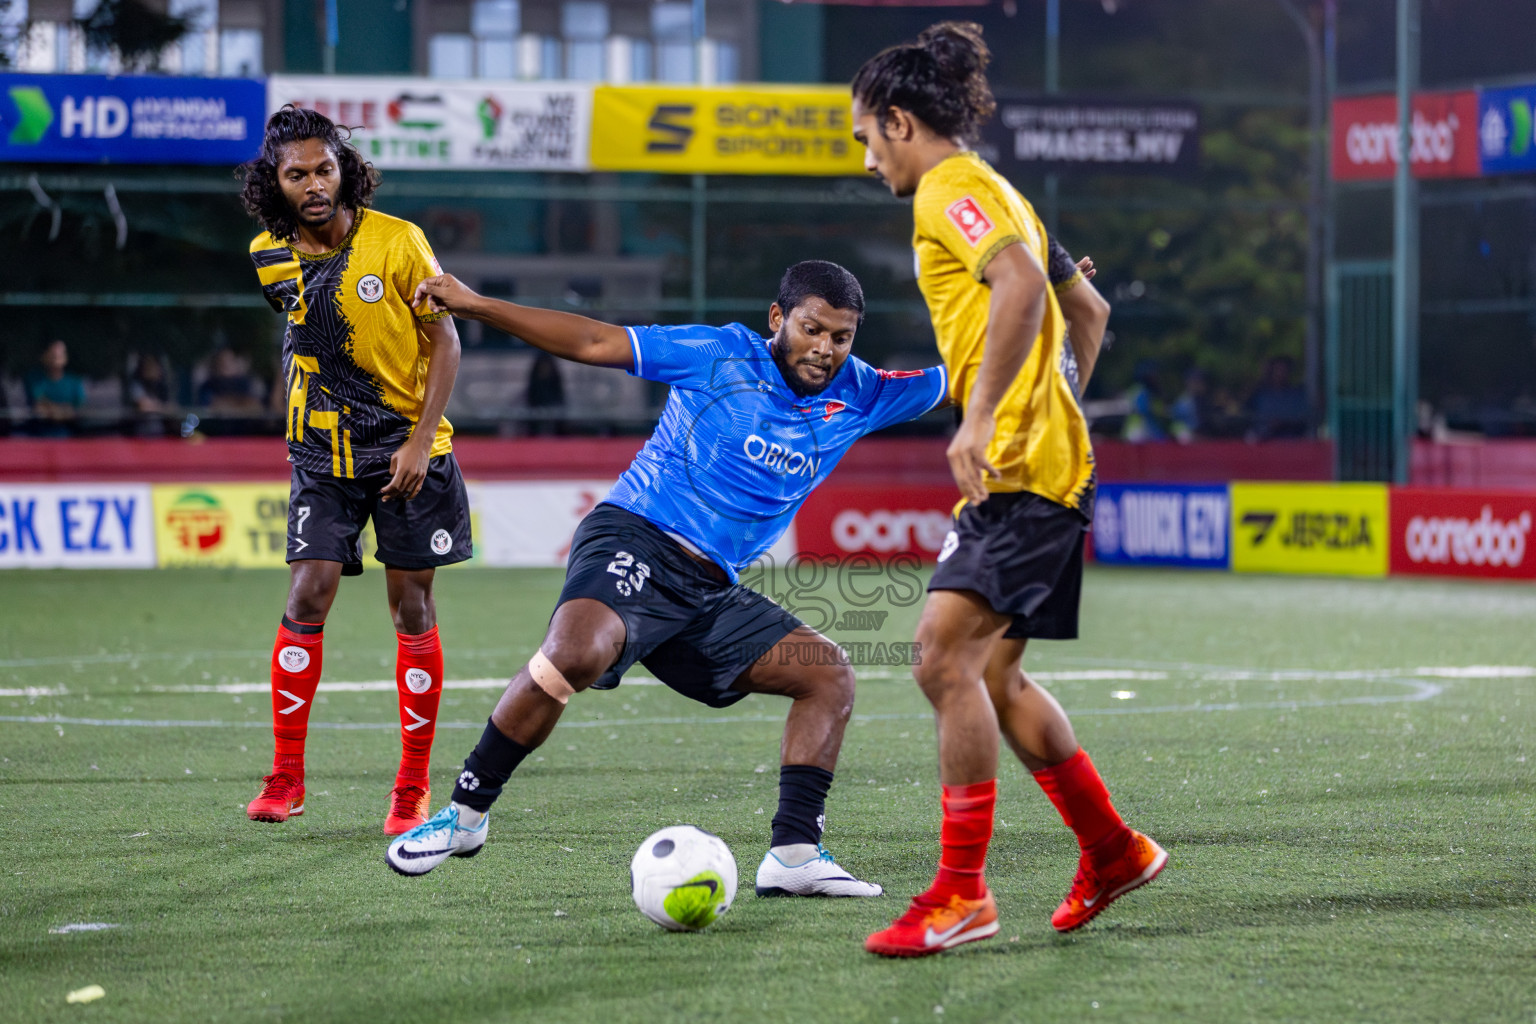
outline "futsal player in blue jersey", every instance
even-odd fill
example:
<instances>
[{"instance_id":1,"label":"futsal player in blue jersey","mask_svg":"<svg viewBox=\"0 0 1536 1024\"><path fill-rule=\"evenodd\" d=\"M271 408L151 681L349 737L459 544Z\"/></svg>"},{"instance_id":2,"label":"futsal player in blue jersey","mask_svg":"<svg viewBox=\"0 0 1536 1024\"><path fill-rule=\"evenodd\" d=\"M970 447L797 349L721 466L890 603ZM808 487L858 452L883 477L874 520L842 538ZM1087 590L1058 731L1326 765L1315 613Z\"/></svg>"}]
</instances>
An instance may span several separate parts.
<instances>
[{"instance_id":1,"label":"futsal player in blue jersey","mask_svg":"<svg viewBox=\"0 0 1536 1024\"><path fill-rule=\"evenodd\" d=\"M876 370L849 353L864 312L862 289L853 274L833 263L809 260L788 268L769 312L767 340L742 324L626 328L479 296L450 275L426 279L415 292L418 305L482 321L559 357L623 370L672 387L656 430L609 494L581 523L573 539L564 588L540 649L510 682L459 777L450 803L424 824L390 844L386 860L399 874L422 875L451 856L474 856L486 840L488 812L519 763L548 738L571 696L586 689L612 689L637 661L670 688L711 707L724 708L755 692L792 698L782 742L779 799L770 844L755 878L758 895L877 896L883 889L845 871L821 845L825 803L854 697L855 676L837 646L768 598L738 583L739 573L781 537L800 505L857 439L875 430L916 417L946 401L948 382L943 368L895 373Z\"/></svg>"}]
</instances>

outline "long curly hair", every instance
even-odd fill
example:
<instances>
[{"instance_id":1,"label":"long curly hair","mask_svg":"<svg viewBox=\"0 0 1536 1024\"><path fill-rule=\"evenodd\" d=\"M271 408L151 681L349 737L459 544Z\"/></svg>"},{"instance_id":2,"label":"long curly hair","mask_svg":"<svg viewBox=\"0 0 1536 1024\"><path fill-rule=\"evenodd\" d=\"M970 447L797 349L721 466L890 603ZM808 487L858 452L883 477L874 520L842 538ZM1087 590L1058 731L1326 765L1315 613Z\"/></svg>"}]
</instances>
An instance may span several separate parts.
<instances>
[{"instance_id":1,"label":"long curly hair","mask_svg":"<svg viewBox=\"0 0 1536 1024\"><path fill-rule=\"evenodd\" d=\"M883 132L886 111L893 106L909 112L941 136L972 143L981 125L994 113L995 101L984 73L991 56L978 23L947 21L930 26L919 35L917 42L889 47L866 61L853 80L852 93L866 110L877 112Z\"/></svg>"},{"instance_id":2,"label":"long curly hair","mask_svg":"<svg viewBox=\"0 0 1536 1024\"><path fill-rule=\"evenodd\" d=\"M351 130L336 124L320 113L288 103L267 120L260 150L255 158L237 168L236 175L242 182L241 201L247 212L277 239L286 241L296 238L297 218L276 178L284 145L317 138L335 153L340 167L342 183L337 203L357 211L369 206L380 180L379 173L350 142Z\"/></svg>"}]
</instances>

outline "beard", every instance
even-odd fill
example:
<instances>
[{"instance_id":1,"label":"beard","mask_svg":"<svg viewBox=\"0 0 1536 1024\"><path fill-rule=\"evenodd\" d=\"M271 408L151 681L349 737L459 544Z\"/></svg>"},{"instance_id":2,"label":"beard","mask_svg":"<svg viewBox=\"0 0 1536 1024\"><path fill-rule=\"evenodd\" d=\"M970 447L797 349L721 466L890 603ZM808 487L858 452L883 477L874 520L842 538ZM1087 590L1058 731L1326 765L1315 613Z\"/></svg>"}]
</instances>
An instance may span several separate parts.
<instances>
[{"instance_id":1,"label":"beard","mask_svg":"<svg viewBox=\"0 0 1536 1024\"><path fill-rule=\"evenodd\" d=\"M811 384L805 381L789 363L785 354L786 345L781 332L773 338L770 347L773 359L787 385L796 396L802 398L814 397L826 390L841 371L841 366L829 371L825 379L818 384Z\"/></svg>"},{"instance_id":2,"label":"beard","mask_svg":"<svg viewBox=\"0 0 1536 1024\"><path fill-rule=\"evenodd\" d=\"M333 201L329 201L323 211L317 214L308 212L301 206L294 209L298 222L308 227L320 227L332 221L339 211L339 205Z\"/></svg>"}]
</instances>

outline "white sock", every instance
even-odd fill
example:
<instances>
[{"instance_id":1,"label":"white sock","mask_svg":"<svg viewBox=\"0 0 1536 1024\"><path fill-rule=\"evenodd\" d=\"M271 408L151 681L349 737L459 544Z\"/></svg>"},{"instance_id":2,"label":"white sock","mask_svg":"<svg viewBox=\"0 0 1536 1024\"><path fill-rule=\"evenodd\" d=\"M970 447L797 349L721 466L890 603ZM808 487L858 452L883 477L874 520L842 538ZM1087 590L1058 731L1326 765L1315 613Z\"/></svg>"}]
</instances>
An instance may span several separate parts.
<instances>
[{"instance_id":1,"label":"white sock","mask_svg":"<svg viewBox=\"0 0 1536 1024\"><path fill-rule=\"evenodd\" d=\"M481 812L456 801L452 801L451 806L458 812L459 826L468 829L477 829L488 812Z\"/></svg>"},{"instance_id":2,"label":"white sock","mask_svg":"<svg viewBox=\"0 0 1536 1024\"><path fill-rule=\"evenodd\" d=\"M796 867L815 859L820 855L819 847L813 844L788 844L772 847L769 851L787 867Z\"/></svg>"}]
</instances>

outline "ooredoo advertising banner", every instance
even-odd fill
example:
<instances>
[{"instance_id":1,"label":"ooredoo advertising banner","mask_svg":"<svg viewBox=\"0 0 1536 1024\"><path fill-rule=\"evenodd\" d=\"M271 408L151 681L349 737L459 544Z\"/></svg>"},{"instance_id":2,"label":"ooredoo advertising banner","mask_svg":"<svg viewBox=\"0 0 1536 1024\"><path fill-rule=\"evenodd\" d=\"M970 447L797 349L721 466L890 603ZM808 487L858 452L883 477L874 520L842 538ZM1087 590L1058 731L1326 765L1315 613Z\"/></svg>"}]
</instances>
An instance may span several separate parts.
<instances>
[{"instance_id":1,"label":"ooredoo advertising banner","mask_svg":"<svg viewBox=\"0 0 1536 1024\"><path fill-rule=\"evenodd\" d=\"M1536 552L1530 549L1532 525L1536 523L1536 493L1471 491L1419 488L1394 488L1391 495L1391 572L1407 574L1516 579L1536 579Z\"/></svg>"},{"instance_id":2,"label":"ooredoo advertising banner","mask_svg":"<svg viewBox=\"0 0 1536 1024\"><path fill-rule=\"evenodd\" d=\"M154 76L119 76L36 74L4 74L0 76L0 161L132 164L237 164L255 156L265 121L265 86L258 80Z\"/></svg>"},{"instance_id":3,"label":"ooredoo advertising banner","mask_svg":"<svg viewBox=\"0 0 1536 1024\"><path fill-rule=\"evenodd\" d=\"M1128 485L1102 484L1095 499L1093 525L1094 557L1106 564L1177 566L1181 567L1226 569L1229 561L1229 494L1226 485Z\"/></svg>"},{"instance_id":4,"label":"ooredoo advertising banner","mask_svg":"<svg viewBox=\"0 0 1536 1024\"><path fill-rule=\"evenodd\" d=\"M150 486L141 484L29 484L0 486L0 568L151 568L155 566L155 544Z\"/></svg>"},{"instance_id":5,"label":"ooredoo advertising banner","mask_svg":"<svg viewBox=\"0 0 1536 1024\"><path fill-rule=\"evenodd\" d=\"M1478 150L1478 93L1470 91L1416 94L1413 99L1410 158L1412 172L1416 178L1478 177L1482 172ZM1332 163L1334 180L1388 180L1394 176L1399 150L1396 97L1390 94L1342 98L1333 102Z\"/></svg>"},{"instance_id":6,"label":"ooredoo advertising banner","mask_svg":"<svg viewBox=\"0 0 1536 1024\"><path fill-rule=\"evenodd\" d=\"M1388 566L1388 488L1381 484L1235 483L1230 486L1232 562L1233 571L1368 576L1384 576Z\"/></svg>"},{"instance_id":7,"label":"ooredoo advertising banner","mask_svg":"<svg viewBox=\"0 0 1536 1024\"><path fill-rule=\"evenodd\" d=\"M484 80L453 82L416 78L273 75L267 82L267 106L272 112L289 103L314 110L355 129L353 140L368 160L381 169L448 169L580 171L586 169L593 88L577 83L533 83Z\"/></svg>"},{"instance_id":8,"label":"ooredoo advertising banner","mask_svg":"<svg viewBox=\"0 0 1536 1024\"><path fill-rule=\"evenodd\" d=\"M598 170L726 174L863 175L864 150L852 136L851 99L847 86L757 86L747 87L598 86L593 98L591 166Z\"/></svg>"},{"instance_id":9,"label":"ooredoo advertising banner","mask_svg":"<svg viewBox=\"0 0 1536 1024\"><path fill-rule=\"evenodd\" d=\"M937 558L951 529L952 513L959 496L952 487L872 487L826 484L812 492L795 518L799 551L804 554L839 557L865 553L881 559L899 554L914 555L929 562Z\"/></svg>"}]
</instances>

